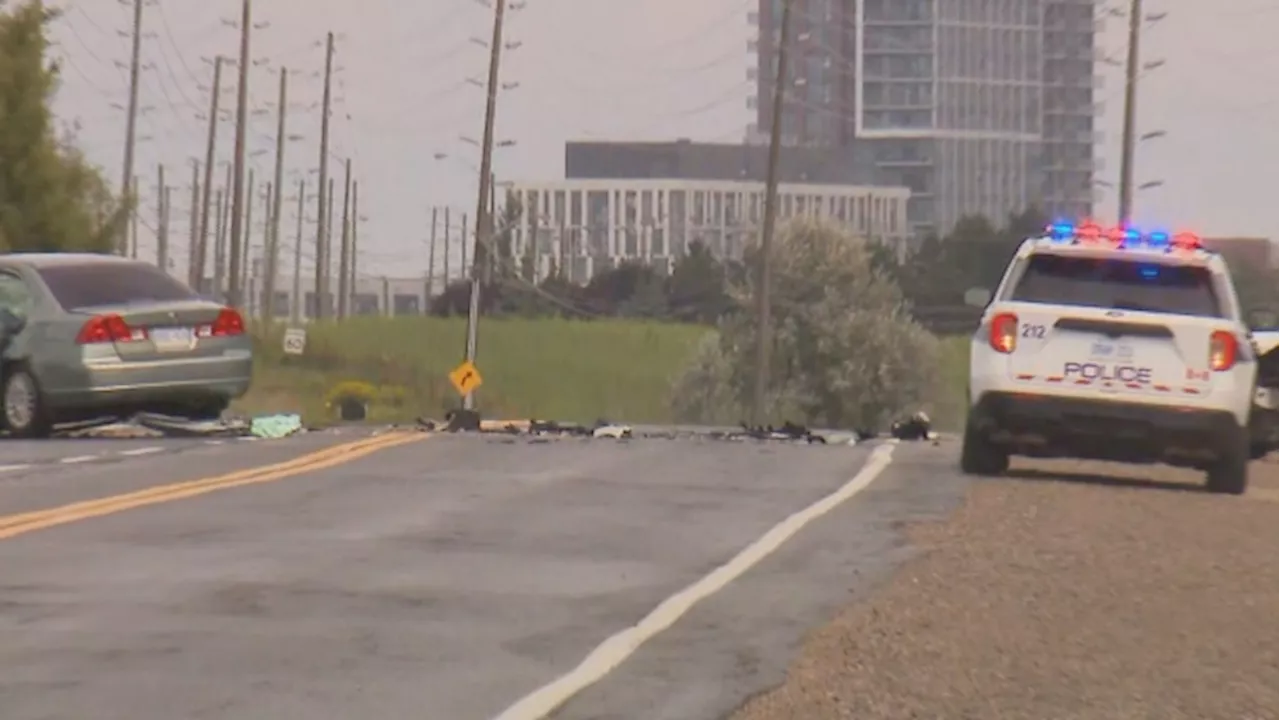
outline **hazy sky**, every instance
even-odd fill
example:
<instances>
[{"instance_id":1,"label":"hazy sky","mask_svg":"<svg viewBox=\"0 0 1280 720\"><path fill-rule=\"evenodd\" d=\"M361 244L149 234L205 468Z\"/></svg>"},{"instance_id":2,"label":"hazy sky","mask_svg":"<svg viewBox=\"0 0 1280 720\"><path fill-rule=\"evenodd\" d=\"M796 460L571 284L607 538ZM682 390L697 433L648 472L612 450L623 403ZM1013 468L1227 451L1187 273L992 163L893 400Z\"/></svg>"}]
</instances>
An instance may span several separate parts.
<instances>
[{"instance_id":1,"label":"hazy sky","mask_svg":"<svg viewBox=\"0 0 1280 720\"><path fill-rule=\"evenodd\" d=\"M338 32L331 154L353 159L360 188L362 271L405 276L424 273L431 205L474 213L479 150L461 138L480 138L484 92L475 85L485 74L492 7L476 0L254 0L253 43L251 149L258 185L269 178L274 148L274 106L281 64L291 69L289 132L304 137L288 144L286 167L300 174L317 165L324 34ZM744 101L754 91L748 81L751 0L528 0L508 15L507 42L520 44L504 54L502 81L519 84L499 95L497 139L515 141L494 156L498 178L534 180L562 177L565 139L740 139L751 117ZM1165 183L1138 195L1136 219L1213 235L1278 235L1278 13L1276 0L1146 0L1147 14L1166 13L1143 37L1144 60L1165 62L1144 75L1139 104L1139 130L1168 133L1140 145L1137 180ZM205 121L214 54L238 54L238 0L153 0L144 10L143 79L136 171L142 176L143 220L153 226L156 165L164 162L173 186L175 257L183 264L190 192L190 159L204 156ZM62 120L80 122L79 144L115 185L121 181L131 6L108 0L75 0L55 26L56 54L67 64L56 108ZM1100 150L1103 180L1116 180L1122 91L1120 67L1102 62L1105 144ZM1114 18L1101 42L1111 59L1123 60L1124 18ZM223 108L234 108L236 69L224 68ZM233 126L228 116L219 138L219 158L230 158ZM286 254L292 251L295 215L292 204L284 216ZM1115 212L1109 190L1099 213L1106 219ZM144 230L143 254L151 258L155 243Z\"/></svg>"}]
</instances>

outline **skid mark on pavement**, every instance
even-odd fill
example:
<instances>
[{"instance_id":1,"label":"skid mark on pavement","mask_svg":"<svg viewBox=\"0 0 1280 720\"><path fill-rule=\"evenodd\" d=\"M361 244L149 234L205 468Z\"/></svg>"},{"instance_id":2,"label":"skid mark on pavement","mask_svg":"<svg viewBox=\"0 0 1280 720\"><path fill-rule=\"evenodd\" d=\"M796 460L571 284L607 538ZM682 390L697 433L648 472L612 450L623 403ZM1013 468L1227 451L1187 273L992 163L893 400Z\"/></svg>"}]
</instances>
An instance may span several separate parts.
<instances>
[{"instance_id":1,"label":"skid mark on pavement","mask_svg":"<svg viewBox=\"0 0 1280 720\"><path fill-rule=\"evenodd\" d=\"M542 720L584 690L602 679L632 655L646 642L673 625L699 602L724 588L774 552L811 523L835 509L869 486L891 462L895 440L875 449L859 472L839 489L786 518L727 562L691 585L665 600L635 625L612 635L598 646L573 670L527 695L501 713L495 720Z\"/></svg>"}]
</instances>

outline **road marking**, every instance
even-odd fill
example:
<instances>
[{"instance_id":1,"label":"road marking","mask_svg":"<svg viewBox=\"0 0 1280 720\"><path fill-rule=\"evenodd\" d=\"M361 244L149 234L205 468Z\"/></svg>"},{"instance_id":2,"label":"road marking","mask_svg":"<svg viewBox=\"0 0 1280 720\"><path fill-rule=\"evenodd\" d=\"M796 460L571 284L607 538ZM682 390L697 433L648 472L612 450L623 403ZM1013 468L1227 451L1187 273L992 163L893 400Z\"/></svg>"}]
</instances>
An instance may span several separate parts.
<instances>
[{"instance_id":1,"label":"road marking","mask_svg":"<svg viewBox=\"0 0 1280 720\"><path fill-rule=\"evenodd\" d=\"M124 456L138 456L162 452L165 448L157 446L148 446L150 447L145 447L121 451L117 454Z\"/></svg>"},{"instance_id":2,"label":"road marking","mask_svg":"<svg viewBox=\"0 0 1280 720\"><path fill-rule=\"evenodd\" d=\"M337 445L287 461L262 467L239 471L219 476L149 488L133 492L0 518L0 540L69 523L176 500L190 498L225 489L270 482L305 473L337 466L369 455L380 450L424 439L430 435L417 432L396 432Z\"/></svg>"},{"instance_id":3,"label":"road marking","mask_svg":"<svg viewBox=\"0 0 1280 720\"><path fill-rule=\"evenodd\" d=\"M87 455L83 456L75 456L58 459L61 464L75 464L93 461L101 457L97 455Z\"/></svg>"},{"instance_id":4,"label":"road marking","mask_svg":"<svg viewBox=\"0 0 1280 720\"><path fill-rule=\"evenodd\" d=\"M33 466L30 464L12 464L10 465L0 465L0 472L7 472L24 470Z\"/></svg>"},{"instance_id":5,"label":"road marking","mask_svg":"<svg viewBox=\"0 0 1280 720\"><path fill-rule=\"evenodd\" d=\"M847 501L868 486L890 464L895 442L876 448L858 473L838 490L786 518L723 565L661 603L637 624L613 635L599 645L572 671L527 695L497 716L496 720L542 720L583 690L599 681L633 654L646 642L673 625L697 603L721 590L771 554L811 523Z\"/></svg>"}]
</instances>

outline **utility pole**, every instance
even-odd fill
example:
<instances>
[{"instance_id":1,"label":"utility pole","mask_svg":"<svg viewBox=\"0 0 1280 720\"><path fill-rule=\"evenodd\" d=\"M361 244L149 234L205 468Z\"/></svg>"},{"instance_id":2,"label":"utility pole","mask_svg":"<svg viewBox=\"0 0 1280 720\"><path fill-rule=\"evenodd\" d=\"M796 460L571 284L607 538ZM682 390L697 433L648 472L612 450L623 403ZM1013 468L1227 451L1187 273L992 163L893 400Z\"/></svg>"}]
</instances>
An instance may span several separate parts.
<instances>
[{"instance_id":1,"label":"utility pole","mask_svg":"<svg viewBox=\"0 0 1280 720\"><path fill-rule=\"evenodd\" d=\"M468 216L463 212L461 220L461 241L460 246L461 258L461 273L463 277L468 277L468 244L474 240L468 236ZM475 253L471 253L471 274L474 274L476 266Z\"/></svg>"},{"instance_id":2,"label":"utility pole","mask_svg":"<svg viewBox=\"0 0 1280 720\"><path fill-rule=\"evenodd\" d=\"M303 299L301 281L301 254L304 232L306 183L305 178L299 180L298 190L297 227L293 260L292 301L290 305L290 317L293 324L298 324L301 319L301 307Z\"/></svg>"},{"instance_id":3,"label":"utility pole","mask_svg":"<svg viewBox=\"0 0 1280 720\"><path fill-rule=\"evenodd\" d=\"M315 261L315 275L316 319L324 318L323 298L328 293L326 245L327 231L326 223L328 211L326 193L326 189L330 184L328 175L329 135L331 100L332 63L334 51L334 33L328 32L326 40L320 145L319 150L319 194L317 216L317 227Z\"/></svg>"},{"instance_id":4,"label":"utility pole","mask_svg":"<svg viewBox=\"0 0 1280 720\"><path fill-rule=\"evenodd\" d=\"M784 0L777 47L777 71L774 75L770 140L766 177L765 204L760 246L759 271L757 293L757 340L754 390L752 397L752 425L762 425L765 421L770 372L769 368L772 346L770 292L772 254L778 202L777 193L779 160L783 119L784 89L787 81L788 40L793 0Z\"/></svg>"},{"instance_id":5,"label":"utility pole","mask_svg":"<svg viewBox=\"0 0 1280 720\"><path fill-rule=\"evenodd\" d=\"M204 169L203 196L201 202L198 244L194 266L194 274L189 280L192 287L198 288L203 284L208 254L209 226L209 216L212 193L217 133L222 57L217 55L214 60L214 67Z\"/></svg>"},{"instance_id":6,"label":"utility pole","mask_svg":"<svg viewBox=\"0 0 1280 720\"><path fill-rule=\"evenodd\" d=\"M341 220L340 251L338 287L337 314L340 319L348 318L350 289L349 282L349 264L351 233L350 235L352 181L351 174L351 159L347 158L344 163L345 169L343 204Z\"/></svg>"},{"instance_id":7,"label":"utility pole","mask_svg":"<svg viewBox=\"0 0 1280 720\"><path fill-rule=\"evenodd\" d=\"M136 174L131 180L128 191L135 204L133 210L129 215L129 232L127 246L127 256L133 259L137 259L138 245L138 209L136 205L137 201L140 196L139 191L139 183Z\"/></svg>"},{"instance_id":8,"label":"utility pole","mask_svg":"<svg viewBox=\"0 0 1280 720\"><path fill-rule=\"evenodd\" d=\"M281 67L279 80L276 149L271 220L268 232L265 267L264 298L262 317L263 322L271 322L275 315L275 285L278 275L280 226L282 211L282 190L284 182L284 153L286 141L287 89L288 69Z\"/></svg>"},{"instance_id":9,"label":"utility pole","mask_svg":"<svg viewBox=\"0 0 1280 720\"><path fill-rule=\"evenodd\" d=\"M167 226L168 213L167 200L167 188L165 182L164 164L157 164L157 194L158 198L157 219L157 264L160 269L167 272L168 268L168 249Z\"/></svg>"},{"instance_id":10,"label":"utility pole","mask_svg":"<svg viewBox=\"0 0 1280 720\"><path fill-rule=\"evenodd\" d=\"M223 301L224 296L223 289L225 257L225 209L226 201L224 189L220 188L216 191L215 210L217 214L214 235L214 261L212 297L219 302Z\"/></svg>"},{"instance_id":11,"label":"utility pole","mask_svg":"<svg viewBox=\"0 0 1280 720\"><path fill-rule=\"evenodd\" d=\"M478 322L480 313L481 282L491 280L490 254L488 245L491 240L493 217L487 212L492 178L492 166L497 93L499 89L499 71L503 33L503 24L507 0L494 0L494 16L490 49L490 56L486 89L486 101L477 197L476 234L476 247L472 265L472 279L469 303L465 356L467 361L474 363L477 355ZM463 396L463 407L467 410L475 410L474 391Z\"/></svg>"},{"instance_id":12,"label":"utility pole","mask_svg":"<svg viewBox=\"0 0 1280 720\"><path fill-rule=\"evenodd\" d=\"M133 0L133 17L129 97L127 109L126 132L121 186L124 191L126 202L130 202L129 215L131 222L136 222L137 206L136 193L130 198L130 189L134 174L134 161L138 107L143 0ZM122 227L117 243L117 253L125 256L127 249L129 227Z\"/></svg>"},{"instance_id":13,"label":"utility pole","mask_svg":"<svg viewBox=\"0 0 1280 720\"><path fill-rule=\"evenodd\" d=\"M425 306L429 307L434 296L434 279L437 237L437 230L438 208L433 206L431 214L431 226L429 238L429 247L427 276L425 284Z\"/></svg>"},{"instance_id":14,"label":"utility pole","mask_svg":"<svg viewBox=\"0 0 1280 720\"><path fill-rule=\"evenodd\" d=\"M359 185L358 180L353 180L351 184L351 219L350 233L351 239L349 255L349 270L350 278L348 286L349 297L353 297L356 292L357 280L357 260L358 256L360 219L359 206Z\"/></svg>"},{"instance_id":15,"label":"utility pole","mask_svg":"<svg viewBox=\"0 0 1280 720\"><path fill-rule=\"evenodd\" d=\"M332 263L333 236L335 208L335 178L330 177L328 181L326 230L324 254L325 260L324 268L325 288L325 294L328 299L325 308L327 313L332 314L334 310L334 306L332 274L333 270Z\"/></svg>"},{"instance_id":16,"label":"utility pole","mask_svg":"<svg viewBox=\"0 0 1280 720\"><path fill-rule=\"evenodd\" d=\"M198 160L192 160L192 167L190 210L188 255L188 280L196 274L194 268L199 235L200 173L200 164Z\"/></svg>"},{"instance_id":17,"label":"utility pole","mask_svg":"<svg viewBox=\"0 0 1280 720\"><path fill-rule=\"evenodd\" d=\"M1128 42L1125 78L1121 156L1119 185L1118 218L1120 226L1127 226L1131 220L1134 188L1134 162L1136 139L1136 107L1138 78L1140 67L1140 41L1142 17L1142 0L1131 0L1129 14Z\"/></svg>"},{"instance_id":18,"label":"utility pole","mask_svg":"<svg viewBox=\"0 0 1280 720\"><path fill-rule=\"evenodd\" d=\"M444 250L443 254L444 284L444 291L447 291L452 278L451 273L450 260L452 241L451 211L449 207L444 207L443 230L443 234Z\"/></svg>"},{"instance_id":19,"label":"utility pole","mask_svg":"<svg viewBox=\"0 0 1280 720\"><path fill-rule=\"evenodd\" d=\"M241 285L244 259L241 248L247 247L247 233L242 223L246 214L245 201L246 192L244 174L248 95L249 68L252 61L250 55L251 11L251 0L242 0L240 48L238 71L237 103L233 163L234 168L231 189L231 218L229 231L230 251L229 284L226 303L231 307L240 308L244 305ZM253 194L249 191L250 208Z\"/></svg>"},{"instance_id":20,"label":"utility pole","mask_svg":"<svg viewBox=\"0 0 1280 720\"><path fill-rule=\"evenodd\" d=\"M232 259L239 257L241 262L238 266L233 262L233 274L232 286L241 290L245 287L245 280L248 274L248 260L254 202L254 171L250 168L248 172L247 188L243 210L244 214L241 239L238 243L232 238L233 246L231 252ZM227 304L243 310L248 310L248 304L243 292L238 291L238 302L232 303L229 299ZM230 227L235 228L234 220Z\"/></svg>"}]
</instances>

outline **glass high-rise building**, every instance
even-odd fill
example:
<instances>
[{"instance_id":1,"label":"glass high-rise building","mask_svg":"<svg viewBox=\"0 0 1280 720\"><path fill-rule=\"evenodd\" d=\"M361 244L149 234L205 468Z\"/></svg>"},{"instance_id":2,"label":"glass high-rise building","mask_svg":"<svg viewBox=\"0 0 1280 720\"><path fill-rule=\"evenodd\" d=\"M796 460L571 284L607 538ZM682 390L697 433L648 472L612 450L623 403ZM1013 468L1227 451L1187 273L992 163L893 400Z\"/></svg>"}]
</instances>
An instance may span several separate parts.
<instances>
[{"instance_id":1,"label":"glass high-rise building","mask_svg":"<svg viewBox=\"0 0 1280 720\"><path fill-rule=\"evenodd\" d=\"M1054 214L1083 218L1092 212L1097 107L1094 42L1101 25L1096 0L793 0L792 49L781 129L788 144L873 146L881 182L909 187L913 192L908 216L922 230L946 231L961 215L981 213L1000 223L1007 214L1035 204ZM758 93L751 101L758 112L757 133L768 133L782 0L760 0L756 48Z\"/></svg>"}]
</instances>

